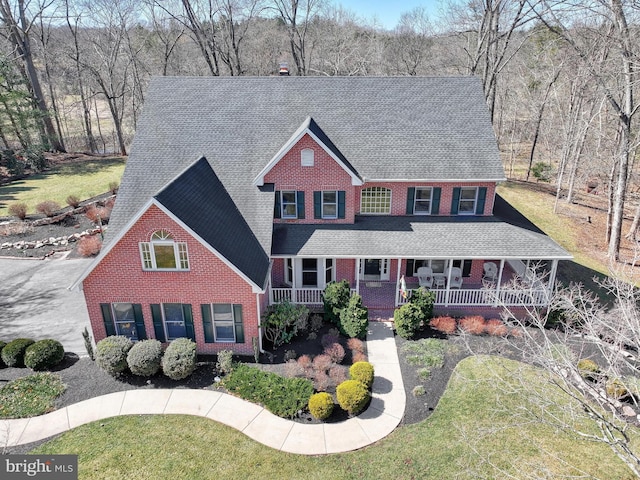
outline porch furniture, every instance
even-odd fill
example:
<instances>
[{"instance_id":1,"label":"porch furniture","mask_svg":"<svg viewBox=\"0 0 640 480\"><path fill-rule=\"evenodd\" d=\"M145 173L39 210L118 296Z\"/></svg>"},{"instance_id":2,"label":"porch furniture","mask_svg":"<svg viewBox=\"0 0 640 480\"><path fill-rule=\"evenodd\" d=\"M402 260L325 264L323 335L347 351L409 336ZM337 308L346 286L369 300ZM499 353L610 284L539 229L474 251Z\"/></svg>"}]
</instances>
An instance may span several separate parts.
<instances>
[{"instance_id":1,"label":"porch furniture","mask_svg":"<svg viewBox=\"0 0 640 480\"><path fill-rule=\"evenodd\" d=\"M461 269L458 267L453 267L449 269L447 276L449 279L449 288L461 288L463 282Z\"/></svg>"},{"instance_id":2,"label":"porch furniture","mask_svg":"<svg viewBox=\"0 0 640 480\"><path fill-rule=\"evenodd\" d=\"M483 279L487 280L494 281L497 279L497 265L493 262L485 262L483 266L484 273L483 274Z\"/></svg>"},{"instance_id":3,"label":"porch furniture","mask_svg":"<svg viewBox=\"0 0 640 480\"><path fill-rule=\"evenodd\" d=\"M434 275L434 279L435 287L438 288L444 288L446 284L446 279L444 275L442 274L438 274L440 275Z\"/></svg>"},{"instance_id":4,"label":"porch furniture","mask_svg":"<svg viewBox=\"0 0 640 480\"><path fill-rule=\"evenodd\" d=\"M434 280L433 272L430 267L419 267L417 273L420 287L432 288Z\"/></svg>"}]
</instances>

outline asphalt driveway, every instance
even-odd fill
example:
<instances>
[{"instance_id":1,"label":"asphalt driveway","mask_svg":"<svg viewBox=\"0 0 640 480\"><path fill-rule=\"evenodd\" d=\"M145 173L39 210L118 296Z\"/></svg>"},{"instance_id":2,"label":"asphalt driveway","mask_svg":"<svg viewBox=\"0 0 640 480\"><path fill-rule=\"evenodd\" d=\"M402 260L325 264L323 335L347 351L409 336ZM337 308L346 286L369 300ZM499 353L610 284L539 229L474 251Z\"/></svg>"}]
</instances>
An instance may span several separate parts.
<instances>
[{"instance_id":1,"label":"asphalt driveway","mask_svg":"<svg viewBox=\"0 0 640 480\"><path fill-rule=\"evenodd\" d=\"M86 355L83 338L81 333L85 326L89 329L89 320L82 292L75 291L71 292L67 289L92 260L85 259L67 259L57 254L44 260L0 258L0 340L9 341L16 338L31 338L35 340L50 338L60 341L66 351L75 353L80 356Z\"/></svg>"}]
</instances>

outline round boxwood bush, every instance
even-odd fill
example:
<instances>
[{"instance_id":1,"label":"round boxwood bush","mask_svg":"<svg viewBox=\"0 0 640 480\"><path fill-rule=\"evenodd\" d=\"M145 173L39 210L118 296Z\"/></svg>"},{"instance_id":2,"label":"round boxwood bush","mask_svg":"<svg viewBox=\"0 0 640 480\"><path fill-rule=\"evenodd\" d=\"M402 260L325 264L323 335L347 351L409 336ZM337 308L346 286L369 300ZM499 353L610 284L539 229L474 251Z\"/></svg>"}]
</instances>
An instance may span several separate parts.
<instances>
[{"instance_id":1,"label":"round boxwood bush","mask_svg":"<svg viewBox=\"0 0 640 480\"><path fill-rule=\"evenodd\" d=\"M332 414L334 406L333 398L329 393L325 392L321 392L313 395L309 398L308 407L310 412L316 419L321 420L325 420Z\"/></svg>"},{"instance_id":2,"label":"round boxwood bush","mask_svg":"<svg viewBox=\"0 0 640 480\"><path fill-rule=\"evenodd\" d=\"M32 344L36 342L32 339L20 338L12 341L5 345L0 355L6 366L11 367L24 367L24 356L26 349Z\"/></svg>"},{"instance_id":3,"label":"round boxwood bush","mask_svg":"<svg viewBox=\"0 0 640 480\"><path fill-rule=\"evenodd\" d=\"M424 319L424 315L420 307L413 303L407 303L394 311L394 324L397 334L403 338L408 339L412 338L421 326Z\"/></svg>"},{"instance_id":4,"label":"round boxwood bush","mask_svg":"<svg viewBox=\"0 0 640 480\"><path fill-rule=\"evenodd\" d=\"M368 362L364 361L360 361L353 364L349 370L351 380L356 380L364 384L367 388L371 388L374 378L374 368L372 364Z\"/></svg>"},{"instance_id":5,"label":"round boxwood bush","mask_svg":"<svg viewBox=\"0 0 640 480\"><path fill-rule=\"evenodd\" d=\"M356 414L363 410L370 398L370 394L368 389L362 382L355 380L346 380L337 386L336 391L337 400L341 408L352 414Z\"/></svg>"},{"instance_id":6,"label":"round boxwood bush","mask_svg":"<svg viewBox=\"0 0 640 480\"><path fill-rule=\"evenodd\" d=\"M127 354L127 363L130 370L134 375L145 377L149 377L155 375L159 370L161 365L162 351L162 344L157 340L151 338L146 340L142 340L134 344Z\"/></svg>"},{"instance_id":7,"label":"round boxwood bush","mask_svg":"<svg viewBox=\"0 0 640 480\"><path fill-rule=\"evenodd\" d=\"M127 355L129 351L133 346L133 342L126 336L109 336L99 341L96 346L95 360L98 366L114 377L127 370Z\"/></svg>"},{"instance_id":8,"label":"round boxwood bush","mask_svg":"<svg viewBox=\"0 0 640 480\"><path fill-rule=\"evenodd\" d=\"M54 367L60 363L64 357L64 349L62 345L59 341L51 339L45 339L36 342L27 347L24 357L24 362L25 366L35 371L48 370Z\"/></svg>"},{"instance_id":9,"label":"round boxwood bush","mask_svg":"<svg viewBox=\"0 0 640 480\"><path fill-rule=\"evenodd\" d=\"M162 359L162 368L165 375L173 380L180 380L185 378L192 374L196 366L196 344L188 338L179 338L172 341L167 348Z\"/></svg>"},{"instance_id":10,"label":"round boxwood bush","mask_svg":"<svg viewBox=\"0 0 640 480\"><path fill-rule=\"evenodd\" d=\"M2 359L1 356L2 349L6 346L6 342L2 341L0 341L0 368L2 368L6 367L6 365Z\"/></svg>"}]
</instances>

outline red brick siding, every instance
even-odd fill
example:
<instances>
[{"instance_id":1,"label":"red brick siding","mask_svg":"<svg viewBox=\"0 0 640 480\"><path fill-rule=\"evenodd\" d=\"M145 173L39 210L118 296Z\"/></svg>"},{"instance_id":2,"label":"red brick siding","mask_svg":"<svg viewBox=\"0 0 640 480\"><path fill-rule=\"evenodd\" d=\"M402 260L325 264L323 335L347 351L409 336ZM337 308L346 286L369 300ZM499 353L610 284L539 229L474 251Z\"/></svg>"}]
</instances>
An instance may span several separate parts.
<instances>
[{"instance_id":1,"label":"red brick siding","mask_svg":"<svg viewBox=\"0 0 640 480\"><path fill-rule=\"evenodd\" d=\"M298 220L274 219L278 223L294 222L299 223L354 223L354 200L355 190L351 183L351 176L319 145L306 133L267 174L264 179L265 183L274 183L276 191L287 190L305 191L305 219ZM340 219L323 220L314 218L313 191L332 190L345 191L345 219ZM307 148L314 150L314 167L301 167L301 151Z\"/></svg>"},{"instance_id":2,"label":"red brick siding","mask_svg":"<svg viewBox=\"0 0 640 480\"><path fill-rule=\"evenodd\" d=\"M192 305L198 353L214 353L223 349L231 349L240 354L252 354L252 337L258 337L258 317L256 297L248 283L159 209L153 205L121 239L83 282L83 288L95 340L99 341L106 336L99 303L128 302L142 304L146 333L149 338L154 338L150 304L163 303L187 303ZM175 241L187 243L190 270L169 272L143 271L139 250L139 243L149 241L151 234L158 229L165 229L171 232ZM227 303L242 304L245 344L215 343L205 343L200 305L210 303Z\"/></svg>"}]
</instances>

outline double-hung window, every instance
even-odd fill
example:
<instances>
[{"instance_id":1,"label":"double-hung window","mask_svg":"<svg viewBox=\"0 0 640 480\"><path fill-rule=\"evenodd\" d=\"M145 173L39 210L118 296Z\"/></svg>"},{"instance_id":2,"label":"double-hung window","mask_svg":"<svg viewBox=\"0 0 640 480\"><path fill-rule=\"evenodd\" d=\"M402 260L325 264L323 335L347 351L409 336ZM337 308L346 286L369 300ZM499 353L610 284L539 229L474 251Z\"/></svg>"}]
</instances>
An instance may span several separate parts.
<instances>
[{"instance_id":1,"label":"double-hung window","mask_svg":"<svg viewBox=\"0 0 640 480\"><path fill-rule=\"evenodd\" d=\"M281 191L281 217L291 219L298 218L297 205L297 200L296 191Z\"/></svg>"},{"instance_id":2,"label":"double-hung window","mask_svg":"<svg viewBox=\"0 0 640 480\"><path fill-rule=\"evenodd\" d=\"M237 304L219 303L203 304L201 306L205 343L212 343L217 342L224 343L244 343L244 336L242 318L242 305Z\"/></svg>"},{"instance_id":3,"label":"double-hung window","mask_svg":"<svg viewBox=\"0 0 640 480\"><path fill-rule=\"evenodd\" d=\"M189 266L187 244L183 242L175 242L172 235L167 230L158 230L152 234L150 242L140 242L140 251L143 268L145 270L188 270Z\"/></svg>"},{"instance_id":4,"label":"double-hung window","mask_svg":"<svg viewBox=\"0 0 640 480\"><path fill-rule=\"evenodd\" d=\"M478 191L477 187L460 187L460 197L458 207L458 213L463 215L466 214L474 214L476 210L477 193Z\"/></svg>"},{"instance_id":5,"label":"double-hung window","mask_svg":"<svg viewBox=\"0 0 640 480\"><path fill-rule=\"evenodd\" d=\"M163 316L167 340L170 341L177 338L186 337L186 328L182 305L178 303L164 303L162 307Z\"/></svg>"},{"instance_id":6,"label":"double-hung window","mask_svg":"<svg viewBox=\"0 0 640 480\"><path fill-rule=\"evenodd\" d=\"M384 187L370 187L362 190L361 195L361 199L360 212L363 214L390 214L391 210L391 190Z\"/></svg>"},{"instance_id":7,"label":"double-hung window","mask_svg":"<svg viewBox=\"0 0 640 480\"><path fill-rule=\"evenodd\" d=\"M125 336L135 341L139 339L137 334L133 304L129 303L113 303L112 306L113 314L113 318L115 326L116 334L119 335Z\"/></svg>"},{"instance_id":8,"label":"double-hung window","mask_svg":"<svg viewBox=\"0 0 640 480\"><path fill-rule=\"evenodd\" d=\"M322 219L334 219L338 218L338 191L322 191Z\"/></svg>"},{"instance_id":9,"label":"double-hung window","mask_svg":"<svg viewBox=\"0 0 640 480\"><path fill-rule=\"evenodd\" d=\"M432 198L433 189L430 187L415 187L415 196L413 213L416 215L427 215L431 214Z\"/></svg>"}]
</instances>

